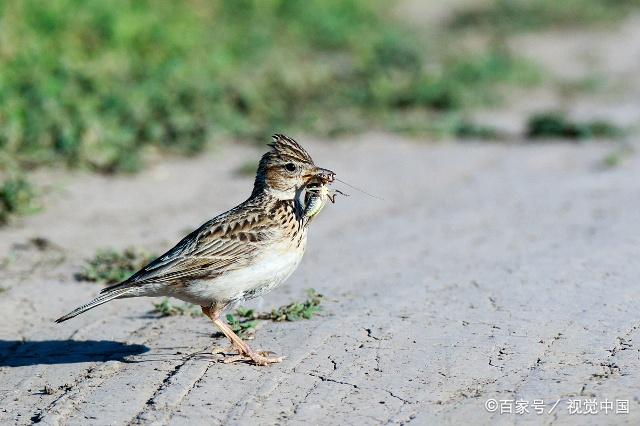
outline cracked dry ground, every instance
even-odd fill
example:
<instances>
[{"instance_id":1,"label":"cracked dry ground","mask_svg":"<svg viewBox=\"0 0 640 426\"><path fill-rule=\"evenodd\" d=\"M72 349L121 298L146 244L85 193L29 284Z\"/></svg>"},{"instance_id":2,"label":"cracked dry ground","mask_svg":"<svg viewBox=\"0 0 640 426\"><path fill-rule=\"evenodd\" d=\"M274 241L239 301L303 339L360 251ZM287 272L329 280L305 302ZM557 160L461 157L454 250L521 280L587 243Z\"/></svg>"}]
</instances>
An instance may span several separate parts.
<instances>
[{"instance_id":1,"label":"cracked dry ground","mask_svg":"<svg viewBox=\"0 0 640 426\"><path fill-rule=\"evenodd\" d=\"M604 171L598 166L612 146L605 144L542 144L530 145L422 144L377 134L335 143L306 142L318 164L334 169L339 176L383 197L383 202L352 193L324 210L310 231L309 250L302 265L286 285L256 303L261 310L302 298L305 288L313 287L327 296L321 317L290 323L263 323L252 345L288 356L283 363L266 368L215 363L202 352L224 343L206 319L184 317L152 318L149 299L116 301L59 326L51 321L96 294L99 285L74 282L73 273L98 247L136 244L158 252L209 217L233 205L249 192L252 179L235 177L233 170L259 153L234 146L194 160L164 162L135 177L107 178L84 175L59 175L45 212L2 230L1 253L10 258L2 271L0 363L0 423L5 424L172 424L402 424L459 423L472 419L478 423L593 423L637 422L640 417L638 278L640 270L640 159L633 155L618 167ZM502 416L484 411L486 398L542 399L547 402L579 396L631 400L627 417L599 416L585 419L558 409L554 416ZM45 237L52 246L27 244L32 237Z\"/></svg>"}]
</instances>

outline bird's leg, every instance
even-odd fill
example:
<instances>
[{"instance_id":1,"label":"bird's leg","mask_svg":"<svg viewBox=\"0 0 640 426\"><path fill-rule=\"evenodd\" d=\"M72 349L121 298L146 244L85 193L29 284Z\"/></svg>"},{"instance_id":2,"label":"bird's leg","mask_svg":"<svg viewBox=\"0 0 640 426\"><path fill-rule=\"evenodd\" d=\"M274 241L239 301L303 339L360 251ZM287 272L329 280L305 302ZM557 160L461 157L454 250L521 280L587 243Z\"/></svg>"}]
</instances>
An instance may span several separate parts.
<instances>
[{"instance_id":1,"label":"bird's leg","mask_svg":"<svg viewBox=\"0 0 640 426\"><path fill-rule=\"evenodd\" d=\"M283 357L269 356L269 352L263 351L255 351L236 334L220 317L220 309L214 309L207 307L202 307L203 313L212 320L212 321L231 342L233 347L238 351L239 355L227 359L223 362L228 363L237 361L250 360L257 365L264 366L273 363L278 363L282 361Z\"/></svg>"}]
</instances>

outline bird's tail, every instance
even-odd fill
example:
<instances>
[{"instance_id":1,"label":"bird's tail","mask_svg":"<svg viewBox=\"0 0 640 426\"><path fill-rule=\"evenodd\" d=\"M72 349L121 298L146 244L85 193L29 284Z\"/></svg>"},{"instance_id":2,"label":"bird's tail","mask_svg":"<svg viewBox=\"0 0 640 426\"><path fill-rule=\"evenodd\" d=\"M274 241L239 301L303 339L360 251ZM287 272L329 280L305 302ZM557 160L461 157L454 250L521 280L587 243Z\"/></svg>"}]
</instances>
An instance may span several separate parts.
<instances>
[{"instance_id":1,"label":"bird's tail","mask_svg":"<svg viewBox=\"0 0 640 426\"><path fill-rule=\"evenodd\" d=\"M117 298L124 296L128 292L129 288L121 288L117 289L114 289L103 294L102 294L89 302L77 308L71 312L59 318L54 322L60 323L75 317L87 311L103 304Z\"/></svg>"}]
</instances>

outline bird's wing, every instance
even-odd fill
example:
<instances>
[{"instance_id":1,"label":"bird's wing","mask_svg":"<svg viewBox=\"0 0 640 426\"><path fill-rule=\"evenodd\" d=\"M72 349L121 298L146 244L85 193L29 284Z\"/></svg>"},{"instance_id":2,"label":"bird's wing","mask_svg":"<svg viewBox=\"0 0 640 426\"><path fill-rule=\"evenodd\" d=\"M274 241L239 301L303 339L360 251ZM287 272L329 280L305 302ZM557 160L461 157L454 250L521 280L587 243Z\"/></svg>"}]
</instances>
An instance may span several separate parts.
<instances>
[{"instance_id":1,"label":"bird's wing","mask_svg":"<svg viewBox=\"0 0 640 426\"><path fill-rule=\"evenodd\" d=\"M254 260L259 246L263 240L268 239L273 229L273 221L266 215L258 213L240 214L234 209L209 221L183 239L170 250L147 265L124 282L104 289L103 293L117 288L136 287L149 283L168 283L194 279L213 278L224 273L241 268L249 264Z\"/></svg>"}]
</instances>

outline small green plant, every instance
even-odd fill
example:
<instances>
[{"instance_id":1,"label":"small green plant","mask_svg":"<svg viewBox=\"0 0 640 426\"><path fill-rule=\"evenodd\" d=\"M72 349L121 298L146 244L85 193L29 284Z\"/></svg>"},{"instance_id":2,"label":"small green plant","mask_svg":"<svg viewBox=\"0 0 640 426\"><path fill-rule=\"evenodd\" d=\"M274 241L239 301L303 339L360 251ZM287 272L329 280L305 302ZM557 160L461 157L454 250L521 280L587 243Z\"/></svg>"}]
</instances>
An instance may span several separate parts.
<instances>
[{"instance_id":1,"label":"small green plant","mask_svg":"<svg viewBox=\"0 0 640 426\"><path fill-rule=\"evenodd\" d=\"M611 123L605 121L599 120L584 122L570 120L563 112L550 111L533 115L528 121L526 133L529 138L559 138L578 139L601 138L616 138L622 136L624 133L623 129Z\"/></svg>"},{"instance_id":2,"label":"small green plant","mask_svg":"<svg viewBox=\"0 0 640 426\"><path fill-rule=\"evenodd\" d=\"M453 132L456 137L463 139L499 140L503 138L503 136L499 130L493 127L484 125L479 125L473 122L466 120L461 120L454 128Z\"/></svg>"},{"instance_id":3,"label":"small green plant","mask_svg":"<svg viewBox=\"0 0 640 426\"><path fill-rule=\"evenodd\" d=\"M242 315L235 316L232 314L227 314L226 317L227 322L231 328L239 337L244 338L250 336L255 333L255 329L258 323L258 321L241 316Z\"/></svg>"},{"instance_id":4,"label":"small green plant","mask_svg":"<svg viewBox=\"0 0 640 426\"><path fill-rule=\"evenodd\" d=\"M555 85L558 95L564 98L571 98L581 94L593 94L605 92L611 83L608 81L604 75L593 71L592 73L584 77L576 79L566 79L555 82Z\"/></svg>"},{"instance_id":5,"label":"small green plant","mask_svg":"<svg viewBox=\"0 0 640 426\"><path fill-rule=\"evenodd\" d=\"M4 224L8 222L12 216L28 214L38 211L39 207L35 204L36 192L30 182L24 176L17 176L6 179L0 186L0 224Z\"/></svg>"},{"instance_id":6,"label":"small green plant","mask_svg":"<svg viewBox=\"0 0 640 426\"><path fill-rule=\"evenodd\" d=\"M321 310L320 304L321 304L323 296L312 289L307 290L308 299L303 302L295 302L285 306L280 307L271 311L270 313L258 315L257 318L262 319L266 319L278 322L281 321L295 321L303 319L311 319L313 315Z\"/></svg>"},{"instance_id":7,"label":"small green plant","mask_svg":"<svg viewBox=\"0 0 640 426\"><path fill-rule=\"evenodd\" d=\"M476 28L502 32L512 32L540 30L552 27L562 28L603 24L621 19L640 6L640 1L635 0L493 0L492 1L472 3L469 7L463 8L455 14L449 23L450 28L461 29Z\"/></svg>"},{"instance_id":8,"label":"small green plant","mask_svg":"<svg viewBox=\"0 0 640 426\"><path fill-rule=\"evenodd\" d=\"M300 302L296 302L274 309L270 312L262 313L257 313L254 309L239 308L235 310L235 314L227 314L226 319L233 331L241 337L250 335L254 333L259 320L268 320L277 322L286 321L295 321L305 319L311 319L313 315L320 311L320 306L323 296L312 289L307 290L308 297L306 301Z\"/></svg>"},{"instance_id":9,"label":"small green plant","mask_svg":"<svg viewBox=\"0 0 640 426\"><path fill-rule=\"evenodd\" d=\"M625 160L635 152L633 146L626 142L622 142L611 151L603 158L602 163L602 167L606 169L614 168L620 165Z\"/></svg>"},{"instance_id":10,"label":"small green plant","mask_svg":"<svg viewBox=\"0 0 640 426\"><path fill-rule=\"evenodd\" d=\"M195 305L187 303L182 304L178 305L172 303L169 298L165 297L158 303L153 304L154 307L153 312L157 313L160 317L173 316L177 316L188 315L194 317L198 317L203 315L199 307Z\"/></svg>"},{"instance_id":11,"label":"small green plant","mask_svg":"<svg viewBox=\"0 0 640 426\"><path fill-rule=\"evenodd\" d=\"M123 251L119 251L111 249L103 249L98 251L94 258L87 260L86 264L78 274L76 274L76 279L83 281L92 281L113 284L120 282L126 279L153 260L156 256L144 250L130 246Z\"/></svg>"},{"instance_id":12,"label":"small green plant","mask_svg":"<svg viewBox=\"0 0 640 426\"><path fill-rule=\"evenodd\" d=\"M232 313L226 315L226 321L234 332L242 338L248 337L254 334L257 326L260 320L267 320L279 322L284 321L295 321L305 319L310 319L321 309L320 305L322 301L323 296L312 289L307 290L308 297L306 301L300 302L296 302L274 309L270 312L258 313L254 309L238 308ZM198 307L190 304L178 305L172 304L168 298L164 298L161 302L153 304L154 308L153 311L159 314L163 317L168 316L178 316L182 315L201 316L202 314Z\"/></svg>"},{"instance_id":13,"label":"small green plant","mask_svg":"<svg viewBox=\"0 0 640 426\"><path fill-rule=\"evenodd\" d=\"M603 162L604 166L608 168L613 168L617 166L621 163L622 159L622 156L620 152L616 151L608 154L604 157Z\"/></svg>"}]
</instances>

